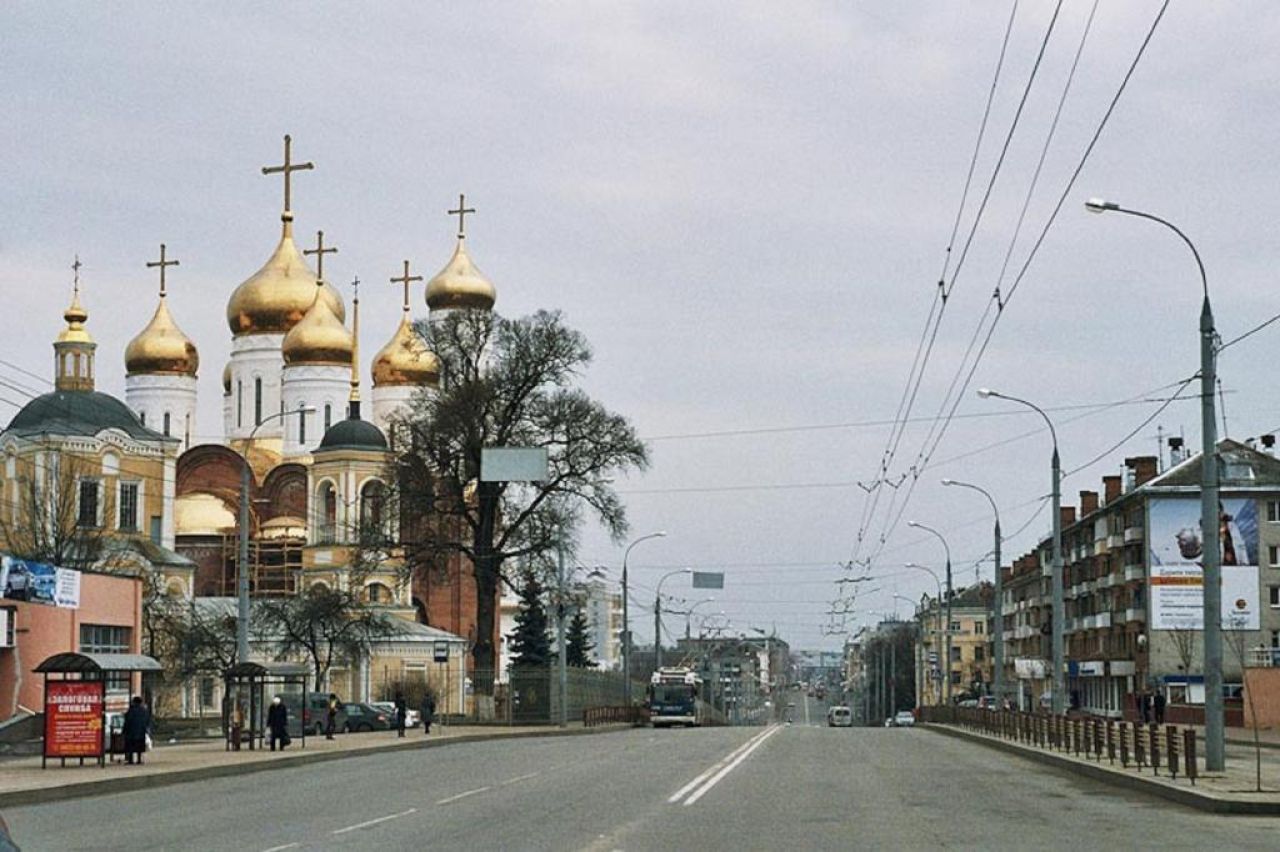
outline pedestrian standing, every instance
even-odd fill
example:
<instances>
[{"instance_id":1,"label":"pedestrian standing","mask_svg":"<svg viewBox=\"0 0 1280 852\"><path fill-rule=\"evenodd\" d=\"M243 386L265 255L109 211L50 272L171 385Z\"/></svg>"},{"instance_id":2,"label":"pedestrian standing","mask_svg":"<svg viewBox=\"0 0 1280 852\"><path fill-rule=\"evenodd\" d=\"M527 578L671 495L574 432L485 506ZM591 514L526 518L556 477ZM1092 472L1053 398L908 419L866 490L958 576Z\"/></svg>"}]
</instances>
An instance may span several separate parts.
<instances>
[{"instance_id":1,"label":"pedestrian standing","mask_svg":"<svg viewBox=\"0 0 1280 852\"><path fill-rule=\"evenodd\" d=\"M436 709L436 705L434 695L429 691L424 693L420 709L424 731L424 735L429 735L431 726Z\"/></svg>"},{"instance_id":2,"label":"pedestrian standing","mask_svg":"<svg viewBox=\"0 0 1280 852\"><path fill-rule=\"evenodd\" d=\"M397 730L399 739L405 737L407 714L407 704L403 693L397 691L394 698Z\"/></svg>"},{"instance_id":3,"label":"pedestrian standing","mask_svg":"<svg viewBox=\"0 0 1280 852\"><path fill-rule=\"evenodd\" d=\"M150 727L150 714L140 696L134 696L129 707L124 716L123 729L125 760L126 764L133 764L136 755L136 762L141 765L143 761L142 755L146 748L146 741L147 733Z\"/></svg>"},{"instance_id":4,"label":"pedestrian standing","mask_svg":"<svg viewBox=\"0 0 1280 852\"><path fill-rule=\"evenodd\" d=\"M289 738L287 733L288 717L288 708L283 702L281 696L277 695L273 699L272 704L268 711L267 724L270 731L270 751L276 751L278 742L282 751L289 743Z\"/></svg>"},{"instance_id":5,"label":"pedestrian standing","mask_svg":"<svg viewBox=\"0 0 1280 852\"><path fill-rule=\"evenodd\" d=\"M1144 690L1139 697L1139 712L1141 721L1144 725L1149 723L1151 719L1151 715L1152 699L1150 691Z\"/></svg>"},{"instance_id":6,"label":"pedestrian standing","mask_svg":"<svg viewBox=\"0 0 1280 852\"><path fill-rule=\"evenodd\" d=\"M1166 702L1166 696L1162 690L1156 692L1153 701L1153 705L1155 718L1155 722L1160 725L1164 725Z\"/></svg>"},{"instance_id":7,"label":"pedestrian standing","mask_svg":"<svg viewBox=\"0 0 1280 852\"><path fill-rule=\"evenodd\" d=\"M330 693L327 706L325 736L329 740L333 740L337 721L337 714L340 706L336 694Z\"/></svg>"}]
</instances>

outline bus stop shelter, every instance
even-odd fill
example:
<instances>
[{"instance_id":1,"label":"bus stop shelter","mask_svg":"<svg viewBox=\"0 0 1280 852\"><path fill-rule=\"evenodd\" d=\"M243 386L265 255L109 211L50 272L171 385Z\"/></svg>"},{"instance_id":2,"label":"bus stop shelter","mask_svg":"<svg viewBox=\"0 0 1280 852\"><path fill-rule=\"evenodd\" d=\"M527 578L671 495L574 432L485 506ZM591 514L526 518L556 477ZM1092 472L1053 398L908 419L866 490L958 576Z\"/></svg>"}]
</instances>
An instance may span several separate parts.
<instances>
[{"instance_id":1,"label":"bus stop shelter","mask_svg":"<svg viewBox=\"0 0 1280 852\"><path fill-rule=\"evenodd\" d=\"M35 668L34 672L44 675L44 723L42 757L42 768L46 768L49 757L58 758L65 767L67 757L77 759L82 766L86 758L97 758L100 766L104 766L108 748L112 745L107 724L106 692L108 676L163 670L160 663L147 655L131 654L65 652L48 657Z\"/></svg>"},{"instance_id":2,"label":"bus stop shelter","mask_svg":"<svg viewBox=\"0 0 1280 852\"><path fill-rule=\"evenodd\" d=\"M227 733L226 750L238 750L246 736L249 750L262 747L266 724L267 688L271 687L272 694L280 694L290 713L289 731L291 737L296 719L302 748L305 748L306 727L302 718L306 702L309 668L306 664L293 662L264 662L248 661L233 665L224 671L225 702L223 724Z\"/></svg>"}]
</instances>

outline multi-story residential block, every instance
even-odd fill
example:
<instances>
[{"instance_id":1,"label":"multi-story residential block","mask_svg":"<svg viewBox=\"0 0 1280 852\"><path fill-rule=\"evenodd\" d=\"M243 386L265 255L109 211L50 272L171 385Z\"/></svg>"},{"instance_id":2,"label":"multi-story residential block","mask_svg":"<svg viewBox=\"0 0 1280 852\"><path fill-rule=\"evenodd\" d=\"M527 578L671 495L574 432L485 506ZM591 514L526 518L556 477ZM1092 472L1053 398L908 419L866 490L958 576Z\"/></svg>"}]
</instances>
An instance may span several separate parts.
<instances>
[{"instance_id":1,"label":"multi-story residential block","mask_svg":"<svg viewBox=\"0 0 1280 852\"><path fill-rule=\"evenodd\" d=\"M916 647L917 693L923 706L944 703L947 692L945 679L950 678L950 696L953 701L988 694L992 675L990 632L993 586L988 581L956 591L951 600L950 622L945 629L951 633L950 656L948 660L943 626L947 613L947 602L925 595L915 613L919 627Z\"/></svg>"},{"instance_id":2,"label":"multi-story residential block","mask_svg":"<svg viewBox=\"0 0 1280 852\"><path fill-rule=\"evenodd\" d=\"M1079 517L1075 507L1062 508L1064 621L1069 708L1114 717L1133 712L1137 694L1152 689L1163 691L1173 704L1187 707L1185 718L1194 719L1203 701L1203 591L1201 569L1200 456L1183 454L1177 441L1171 468L1161 474L1154 455L1126 459L1127 476L1103 476L1103 492L1080 491ZM1229 695L1237 693L1242 680L1242 658L1257 658L1256 647L1280 648L1280 459L1242 443L1225 439L1217 446L1221 465L1220 530L1222 541L1222 621L1226 651L1222 665ZM1033 552L1006 569L1001 614L1008 677L1023 708L1037 707L1046 699L1051 679L1050 640L1053 627L1050 606L1051 540L1046 537Z\"/></svg>"}]
</instances>

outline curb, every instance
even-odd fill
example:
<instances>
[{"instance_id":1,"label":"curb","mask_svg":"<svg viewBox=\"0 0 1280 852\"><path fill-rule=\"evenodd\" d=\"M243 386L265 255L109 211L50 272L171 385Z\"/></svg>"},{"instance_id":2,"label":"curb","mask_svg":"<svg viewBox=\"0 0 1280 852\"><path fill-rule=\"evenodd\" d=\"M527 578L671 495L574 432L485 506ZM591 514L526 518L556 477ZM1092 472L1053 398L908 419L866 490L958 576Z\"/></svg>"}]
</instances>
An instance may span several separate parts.
<instances>
[{"instance_id":1,"label":"curb","mask_svg":"<svg viewBox=\"0 0 1280 852\"><path fill-rule=\"evenodd\" d=\"M1242 800L1215 795L1190 788L1176 787L1144 776L1119 772L1104 765L1087 763L1057 753L1027 748L1017 744L938 724L924 724L919 727L935 733L984 745L997 750L1078 774L1116 786L1155 796L1205 812L1226 815L1280 815L1280 797L1273 801Z\"/></svg>"},{"instance_id":2,"label":"curb","mask_svg":"<svg viewBox=\"0 0 1280 852\"><path fill-rule=\"evenodd\" d=\"M0 793L0 809L150 789L201 780L250 774L357 757L364 757L391 752L444 747L460 744L499 740L590 735L630 729L630 725L602 725L591 728L581 728L536 730L511 733L476 733L432 740L426 739L366 749L325 752L300 752L279 759L240 764L232 763L162 772L152 775L143 775L78 782L61 786L34 788Z\"/></svg>"}]
</instances>

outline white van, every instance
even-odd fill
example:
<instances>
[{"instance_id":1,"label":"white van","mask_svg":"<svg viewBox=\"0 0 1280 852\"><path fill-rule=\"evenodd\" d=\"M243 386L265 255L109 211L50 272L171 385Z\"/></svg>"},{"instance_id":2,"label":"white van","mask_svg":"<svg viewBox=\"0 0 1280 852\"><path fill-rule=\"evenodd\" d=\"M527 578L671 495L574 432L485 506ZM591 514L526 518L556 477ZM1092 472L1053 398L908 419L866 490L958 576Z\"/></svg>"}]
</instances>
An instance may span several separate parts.
<instances>
[{"instance_id":1,"label":"white van","mask_svg":"<svg viewBox=\"0 0 1280 852\"><path fill-rule=\"evenodd\" d=\"M827 714L827 724L831 727L853 727L852 713L848 706L838 705L829 708Z\"/></svg>"}]
</instances>

